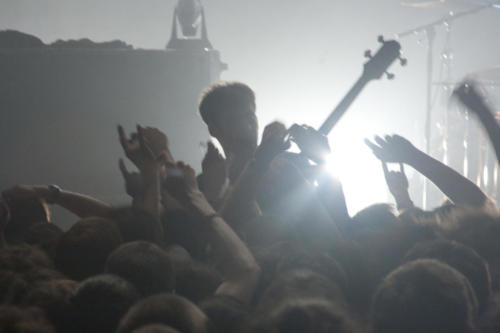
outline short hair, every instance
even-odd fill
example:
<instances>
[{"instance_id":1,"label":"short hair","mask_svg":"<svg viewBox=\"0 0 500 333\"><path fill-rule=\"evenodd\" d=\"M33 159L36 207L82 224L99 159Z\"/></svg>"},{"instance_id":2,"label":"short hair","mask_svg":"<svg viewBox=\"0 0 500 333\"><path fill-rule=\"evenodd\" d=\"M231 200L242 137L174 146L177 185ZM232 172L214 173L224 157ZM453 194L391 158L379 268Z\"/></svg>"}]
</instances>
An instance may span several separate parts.
<instances>
[{"instance_id":1,"label":"short hair","mask_svg":"<svg viewBox=\"0 0 500 333\"><path fill-rule=\"evenodd\" d=\"M79 332L114 332L118 324L120 319L128 310L140 297L139 292L131 283L124 279L114 275L106 274L91 277L79 283L74 289L69 299L73 312L74 324L73 330Z\"/></svg>"},{"instance_id":2,"label":"short hair","mask_svg":"<svg viewBox=\"0 0 500 333\"><path fill-rule=\"evenodd\" d=\"M410 333L425 332L443 332L466 333L474 332L477 309L477 300L468 280L460 273L448 265L433 259L419 259L401 266L388 275L381 283L374 294L371 313L371 326L373 333L387 333L406 332Z\"/></svg>"},{"instance_id":3,"label":"short hair","mask_svg":"<svg viewBox=\"0 0 500 333\"><path fill-rule=\"evenodd\" d=\"M44 312L40 309L35 307L21 308L13 306L2 305L0 308L0 332L23 333L54 333L55 329L46 318Z\"/></svg>"},{"instance_id":4,"label":"short hair","mask_svg":"<svg viewBox=\"0 0 500 333\"><path fill-rule=\"evenodd\" d=\"M188 300L182 297L170 294L157 294L143 299L133 305L123 317L116 332L119 333L130 333L139 328L149 324L163 324L178 330L184 333L209 333L212 329L212 324L206 315L194 304Z\"/></svg>"},{"instance_id":5,"label":"short hair","mask_svg":"<svg viewBox=\"0 0 500 333\"><path fill-rule=\"evenodd\" d=\"M77 284L74 280L54 279L52 280L44 281L37 283L34 287L22 300L21 304L25 306L36 306L44 310L48 318L55 327L58 332L70 331L72 326L69 297Z\"/></svg>"},{"instance_id":6,"label":"short hair","mask_svg":"<svg viewBox=\"0 0 500 333\"><path fill-rule=\"evenodd\" d=\"M180 333L179 331L168 326L160 324L150 324L152 325L147 325L134 330L132 333Z\"/></svg>"},{"instance_id":7,"label":"short hair","mask_svg":"<svg viewBox=\"0 0 500 333\"><path fill-rule=\"evenodd\" d=\"M249 86L241 82L229 81L221 81L210 86L202 92L199 103L199 112L204 122L207 124L211 122L216 122L220 113L229 112L233 109L246 105L251 105L255 110L255 94Z\"/></svg>"},{"instance_id":8,"label":"short hair","mask_svg":"<svg viewBox=\"0 0 500 333\"><path fill-rule=\"evenodd\" d=\"M103 273L105 262L109 254L120 245L122 241L120 232L116 225L110 220L98 217L91 217L80 220L76 223L66 232L61 236L57 245L55 259L56 267L72 279L81 280L96 274Z\"/></svg>"},{"instance_id":9,"label":"short hair","mask_svg":"<svg viewBox=\"0 0 500 333\"><path fill-rule=\"evenodd\" d=\"M172 263L167 253L157 245L146 241L136 241L123 244L112 252L109 256L106 262L105 271L108 273L114 274L126 279L135 285L140 292L145 296L158 293L173 292L175 285L175 276Z\"/></svg>"},{"instance_id":10,"label":"short hair","mask_svg":"<svg viewBox=\"0 0 500 333\"><path fill-rule=\"evenodd\" d=\"M273 309L268 313L263 315L255 325L255 332L297 333L302 332L328 333L330 332L347 333L352 333L361 332L361 326L353 320L349 314L336 304L324 299L312 298L301 298L280 305Z\"/></svg>"},{"instance_id":11,"label":"short hair","mask_svg":"<svg viewBox=\"0 0 500 333\"><path fill-rule=\"evenodd\" d=\"M440 239L440 240L418 243L406 254L405 261L410 261L424 258L435 259L443 262L449 265L464 275L469 281L474 290L478 300L480 312L486 309L491 293L491 279L488 267L488 263L471 248L457 242Z\"/></svg>"}]
</instances>

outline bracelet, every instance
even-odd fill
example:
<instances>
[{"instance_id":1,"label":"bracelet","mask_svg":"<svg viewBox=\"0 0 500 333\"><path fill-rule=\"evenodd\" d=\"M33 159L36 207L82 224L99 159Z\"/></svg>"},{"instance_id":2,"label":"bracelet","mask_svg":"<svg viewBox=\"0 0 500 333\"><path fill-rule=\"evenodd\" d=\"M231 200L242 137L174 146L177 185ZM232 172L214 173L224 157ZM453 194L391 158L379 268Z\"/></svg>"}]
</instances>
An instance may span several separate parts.
<instances>
[{"instance_id":1,"label":"bracelet","mask_svg":"<svg viewBox=\"0 0 500 333\"><path fill-rule=\"evenodd\" d=\"M49 184L48 187L49 194L46 199L46 202L50 204L55 204L59 199L61 195L61 188L58 186L54 184Z\"/></svg>"}]
</instances>

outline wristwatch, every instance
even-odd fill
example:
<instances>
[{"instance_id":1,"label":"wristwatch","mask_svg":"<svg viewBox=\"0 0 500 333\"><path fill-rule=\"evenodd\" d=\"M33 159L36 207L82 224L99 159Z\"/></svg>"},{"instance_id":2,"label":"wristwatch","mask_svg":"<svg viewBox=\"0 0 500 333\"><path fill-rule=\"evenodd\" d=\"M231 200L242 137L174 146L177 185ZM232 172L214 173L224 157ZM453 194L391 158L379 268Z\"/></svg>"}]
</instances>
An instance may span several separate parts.
<instances>
[{"instance_id":1,"label":"wristwatch","mask_svg":"<svg viewBox=\"0 0 500 333\"><path fill-rule=\"evenodd\" d=\"M48 189L49 193L47 197L46 198L46 202L50 204L54 204L57 202L61 195L61 188L57 185L53 184L49 184L51 185L48 185Z\"/></svg>"}]
</instances>

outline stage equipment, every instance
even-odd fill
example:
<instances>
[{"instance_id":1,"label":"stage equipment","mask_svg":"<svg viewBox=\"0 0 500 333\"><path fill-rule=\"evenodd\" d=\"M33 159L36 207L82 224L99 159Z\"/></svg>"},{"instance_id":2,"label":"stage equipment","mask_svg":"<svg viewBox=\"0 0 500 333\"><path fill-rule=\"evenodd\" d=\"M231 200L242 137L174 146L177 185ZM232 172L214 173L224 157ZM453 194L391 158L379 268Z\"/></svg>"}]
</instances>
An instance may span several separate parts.
<instances>
[{"instance_id":1,"label":"stage equipment","mask_svg":"<svg viewBox=\"0 0 500 333\"><path fill-rule=\"evenodd\" d=\"M439 1L412 1L413 4L425 4L424 8L436 8L437 5L450 7L459 3L473 5L473 7L463 11L458 12L450 11L443 17L430 23L418 26L395 35L397 39L413 36L421 32L425 33L427 40L427 67L426 90L425 144L425 149L426 153L432 155L431 146L431 141L433 136L432 125L432 116L433 102L435 98L433 93L434 49L434 45L437 27L444 27L446 32L444 49L441 55L441 65L444 70L445 74L443 78L445 82L454 82L452 72L454 55L451 48L452 24L457 20L466 16L472 15L484 10L499 7L498 2L437 0ZM464 171L464 159L459 161L450 156L450 139L456 139L456 136L451 136L450 131L452 127L450 123L450 118L457 117L448 110L445 114L442 123L438 123L437 126L442 133L443 139L439 145L442 150L442 160L447 164L462 172ZM428 179L423 179L423 192L422 204L423 208L429 208L431 202L441 201L436 194L432 198L430 197ZM406 5L411 2L406 2L401 5Z\"/></svg>"},{"instance_id":2,"label":"stage equipment","mask_svg":"<svg viewBox=\"0 0 500 333\"><path fill-rule=\"evenodd\" d=\"M128 203L118 165L118 158L124 156L118 140L116 125L121 123L126 131L133 131L136 124L158 127L168 135L171 150L175 159L184 160L199 171L204 152L199 145L209 139L209 134L197 110L198 99L201 91L210 84L218 80L221 72L228 66L221 62L219 52L210 46L205 27L203 37L184 39L178 44L173 40L168 50L150 50L116 47L87 47L76 42L72 48L59 48L49 45L26 48L14 47L0 48L0 141L2 145L2 160L0 164L0 188L7 188L16 184L47 184L56 183L65 188L92 195L112 203Z\"/></svg>"}]
</instances>

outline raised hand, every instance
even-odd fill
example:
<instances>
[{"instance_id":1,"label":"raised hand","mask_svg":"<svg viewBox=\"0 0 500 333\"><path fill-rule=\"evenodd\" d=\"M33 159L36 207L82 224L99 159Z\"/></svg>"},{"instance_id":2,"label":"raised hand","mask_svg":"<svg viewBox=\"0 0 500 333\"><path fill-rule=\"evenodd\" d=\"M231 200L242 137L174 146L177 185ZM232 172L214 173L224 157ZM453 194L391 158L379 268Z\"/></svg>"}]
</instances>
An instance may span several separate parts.
<instances>
[{"instance_id":1,"label":"raised hand","mask_svg":"<svg viewBox=\"0 0 500 333\"><path fill-rule=\"evenodd\" d=\"M136 172L129 172L126 167L124 161L120 157L119 163L119 167L125 182L126 193L133 198L137 198L143 195L145 190L145 185L142 177L140 173Z\"/></svg>"},{"instance_id":2,"label":"raised hand","mask_svg":"<svg viewBox=\"0 0 500 333\"><path fill-rule=\"evenodd\" d=\"M288 132L284 124L276 121L267 125L264 130L262 138L261 143L257 149L255 155L256 160L259 164L266 165L272 161L278 154L284 151L290 147L290 142L287 140L285 140Z\"/></svg>"},{"instance_id":3,"label":"raised hand","mask_svg":"<svg viewBox=\"0 0 500 333\"><path fill-rule=\"evenodd\" d=\"M382 166L386 182L391 193L395 197L408 193L409 183L405 172L403 163L399 163L400 171L389 171L386 162L382 162Z\"/></svg>"},{"instance_id":4,"label":"raised hand","mask_svg":"<svg viewBox=\"0 0 500 333\"><path fill-rule=\"evenodd\" d=\"M197 183L194 169L189 166L181 161L178 161L175 165L175 167L171 167L167 169L167 176L164 184L169 193L176 199L184 203L189 198L190 194L195 192L199 192L198 184Z\"/></svg>"},{"instance_id":5,"label":"raised hand","mask_svg":"<svg viewBox=\"0 0 500 333\"><path fill-rule=\"evenodd\" d=\"M124 151L126 156L136 165L139 170L143 168L145 163L149 161L155 160L155 156L149 144L145 139L144 130L140 125L137 125L137 133L133 134L129 140L126 135L122 127L123 126L118 125L118 129L119 139Z\"/></svg>"},{"instance_id":6,"label":"raised hand","mask_svg":"<svg viewBox=\"0 0 500 333\"><path fill-rule=\"evenodd\" d=\"M418 149L414 147L412 143L403 137L396 135L391 136L387 135L383 139L377 135L375 138L375 143L365 138L365 142L372 151L377 158L384 162L397 163L408 163L414 156Z\"/></svg>"},{"instance_id":7,"label":"raised hand","mask_svg":"<svg viewBox=\"0 0 500 333\"><path fill-rule=\"evenodd\" d=\"M172 156L169 149L168 144L168 139L165 133L157 128L151 127L145 127L142 131L145 140L151 149L155 158L162 157L166 163L176 163Z\"/></svg>"},{"instance_id":8,"label":"raised hand","mask_svg":"<svg viewBox=\"0 0 500 333\"><path fill-rule=\"evenodd\" d=\"M299 125L295 124L290 128L289 133L292 141L296 143L304 154L309 158L318 163L321 163L325 161L325 157L330 153L330 149L327 137L323 135L310 126L304 125Z\"/></svg>"}]
</instances>

